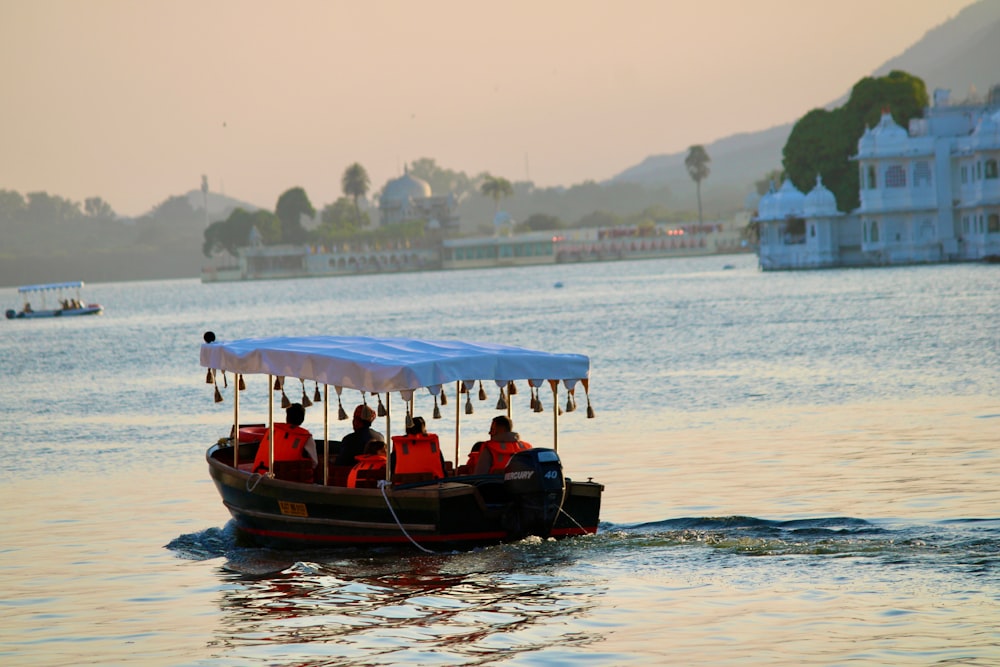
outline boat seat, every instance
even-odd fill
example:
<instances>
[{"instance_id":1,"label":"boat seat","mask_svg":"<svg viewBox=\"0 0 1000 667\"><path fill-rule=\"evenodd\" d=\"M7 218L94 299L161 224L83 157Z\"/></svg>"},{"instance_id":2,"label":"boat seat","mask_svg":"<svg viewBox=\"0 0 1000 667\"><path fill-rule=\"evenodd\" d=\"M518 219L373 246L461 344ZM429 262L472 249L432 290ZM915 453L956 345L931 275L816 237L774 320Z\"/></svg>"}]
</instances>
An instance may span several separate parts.
<instances>
[{"instance_id":1,"label":"boat seat","mask_svg":"<svg viewBox=\"0 0 1000 667\"><path fill-rule=\"evenodd\" d=\"M276 479L295 482L310 483L314 483L314 467L310 459L295 461L274 461L274 475Z\"/></svg>"}]
</instances>

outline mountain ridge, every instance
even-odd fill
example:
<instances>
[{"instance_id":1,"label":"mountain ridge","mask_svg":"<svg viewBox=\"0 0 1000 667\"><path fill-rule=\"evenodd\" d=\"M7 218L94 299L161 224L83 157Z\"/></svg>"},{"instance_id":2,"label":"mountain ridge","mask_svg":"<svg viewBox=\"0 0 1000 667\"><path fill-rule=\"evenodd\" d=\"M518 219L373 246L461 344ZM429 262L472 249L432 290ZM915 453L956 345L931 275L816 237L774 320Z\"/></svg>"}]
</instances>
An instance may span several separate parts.
<instances>
[{"instance_id":1,"label":"mountain ridge","mask_svg":"<svg viewBox=\"0 0 1000 667\"><path fill-rule=\"evenodd\" d=\"M951 89L953 100L962 100L969 90L984 93L994 84L1000 83L1000 72L995 65L1000 62L1000 0L981 0L959 12L956 16L928 31L919 41L873 70L870 76L883 76L893 70L903 70L923 79L930 93L937 88ZM727 136L703 145L711 158L711 174L702 184L702 196L713 209L725 210L739 207L756 182L773 169L780 169L783 149L795 121L756 131L748 131ZM675 192L693 190L684 164L687 150L675 153L650 155L636 165L626 168L604 182L627 182L668 187ZM830 109L840 105L850 96L848 92L822 107Z\"/></svg>"}]
</instances>

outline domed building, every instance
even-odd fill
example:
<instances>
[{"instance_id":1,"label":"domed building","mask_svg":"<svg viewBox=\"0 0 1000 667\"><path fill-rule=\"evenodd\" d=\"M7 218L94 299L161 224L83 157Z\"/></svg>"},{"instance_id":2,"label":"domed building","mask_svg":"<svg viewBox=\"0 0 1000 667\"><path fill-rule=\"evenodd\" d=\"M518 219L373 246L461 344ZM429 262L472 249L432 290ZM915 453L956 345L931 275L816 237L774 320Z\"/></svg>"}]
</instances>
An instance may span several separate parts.
<instances>
[{"instance_id":1,"label":"domed building","mask_svg":"<svg viewBox=\"0 0 1000 667\"><path fill-rule=\"evenodd\" d=\"M986 104L950 104L947 90L934 91L933 106L926 109L923 117L911 119L907 130L896 123L887 109L874 127L867 128L857 142L857 154L851 158L858 163L860 207L848 213L836 210L836 200L818 176L816 185L805 197L786 182L780 190L761 197L754 220L759 230L758 257L762 270L976 261L1000 256L1000 86L995 87L997 94Z\"/></svg>"},{"instance_id":2,"label":"domed building","mask_svg":"<svg viewBox=\"0 0 1000 667\"><path fill-rule=\"evenodd\" d=\"M384 225L400 223L415 220L427 220L431 228L457 229L460 220L456 214L457 203L453 194L434 196L429 183L408 173L408 168L404 166L404 175L386 182L379 199L380 224Z\"/></svg>"}]
</instances>

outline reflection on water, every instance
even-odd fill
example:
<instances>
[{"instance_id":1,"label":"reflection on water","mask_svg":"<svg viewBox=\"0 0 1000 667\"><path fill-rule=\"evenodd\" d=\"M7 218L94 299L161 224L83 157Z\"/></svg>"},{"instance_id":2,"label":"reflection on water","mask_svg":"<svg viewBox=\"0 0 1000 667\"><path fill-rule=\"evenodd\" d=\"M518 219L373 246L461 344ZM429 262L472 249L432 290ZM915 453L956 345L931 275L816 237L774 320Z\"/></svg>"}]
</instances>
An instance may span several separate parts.
<instances>
[{"instance_id":1,"label":"reflection on water","mask_svg":"<svg viewBox=\"0 0 1000 667\"><path fill-rule=\"evenodd\" d=\"M0 660L3 664L176 666L444 664L593 665L1000 665L1000 427L1000 297L995 266L970 265L761 275L751 257L690 260L659 261L203 286L194 281L94 285L90 294L108 308L104 317L0 324L1 503L0 578ZM568 474L606 484L599 535L556 543L534 541L458 554L263 551L238 545L203 460L206 447L228 431L232 405L215 405L196 351L205 329L229 338L285 332L292 321L297 332L468 338L591 354L594 421L575 413L560 421L560 452ZM516 403L515 426L537 444L551 428L552 412L536 414ZM493 403L481 406L460 426L463 449L486 433ZM418 396L417 413L430 414L432 401ZM306 423L316 431L323 419L311 408Z\"/></svg>"},{"instance_id":2,"label":"reflection on water","mask_svg":"<svg viewBox=\"0 0 1000 667\"><path fill-rule=\"evenodd\" d=\"M237 546L230 528L183 535L169 545L180 557L223 563L216 572L222 584L221 615L213 646L224 647L229 659L302 665L397 664L478 664L511 659L517 664L606 664L651 663L652 645L661 646L676 664L718 664L729 656L751 664L829 664L825 659L803 660L789 648L811 640L822 626L845 624L830 615L830 608L849 603L860 625L878 624L885 638L928 647L946 663L953 659L990 656L989 640L977 650L965 642L937 636L937 614L980 625L992 614L1000 559L1000 520L942 522L932 525L881 524L848 517L786 521L738 517L680 518L630 526L605 525L599 534L560 542L535 540L465 553L418 555L410 551L356 551L281 552ZM910 658L890 650L870 652L862 661L872 664L925 664L926 650L909 649ZM704 636L706 623L722 634L708 661L689 635ZM843 651L860 636L851 631L823 639L826 651ZM929 633L936 638L911 642L907 637ZM635 641L644 647L645 660L634 654Z\"/></svg>"}]
</instances>

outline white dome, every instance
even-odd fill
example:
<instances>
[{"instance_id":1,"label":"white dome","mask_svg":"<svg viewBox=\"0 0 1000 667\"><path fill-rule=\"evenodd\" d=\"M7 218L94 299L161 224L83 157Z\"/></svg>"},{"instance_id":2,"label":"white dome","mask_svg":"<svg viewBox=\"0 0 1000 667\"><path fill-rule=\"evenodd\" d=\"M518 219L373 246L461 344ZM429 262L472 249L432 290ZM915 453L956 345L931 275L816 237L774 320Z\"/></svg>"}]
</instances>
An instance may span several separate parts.
<instances>
[{"instance_id":1,"label":"white dome","mask_svg":"<svg viewBox=\"0 0 1000 667\"><path fill-rule=\"evenodd\" d=\"M786 178L782 186L774 196L774 217L781 218L785 218L791 216L802 216L804 212L805 195L794 186L790 179Z\"/></svg>"},{"instance_id":2,"label":"white dome","mask_svg":"<svg viewBox=\"0 0 1000 667\"><path fill-rule=\"evenodd\" d=\"M858 141L858 151L859 155L871 152L874 147L874 139L870 128L866 126L863 134Z\"/></svg>"},{"instance_id":3,"label":"white dome","mask_svg":"<svg viewBox=\"0 0 1000 667\"><path fill-rule=\"evenodd\" d=\"M879 152L891 151L899 148L903 146L908 138L908 132L903 128L895 123L890 112L884 111L879 122L871 132L873 141L874 149Z\"/></svg>"},{"instance_id":4,"label":"white dome","mask_svg":"<svg viewBox=\"0 0 1000 667\"><path fill-rule=\"evenodd\" d=\"M823 216L836 214L838 211L834 194L822 184L821 176L817 175L816 180L816 184L812 190L805 196L804 208L804 212L807 217Z\"/></svg>"},{"instance_id":5,"label":"white dome","mask_svg":"<svg viewBox=\"0 0 1000 667\"><path fill-rule=\"evenodd\" d=\"M773 181L767 193L760 198L757 208L758 212L757 218L760 220L768 220L776 218L775 211L775 198L776 194Z\"/></svg>"},{"instance_id":6,"label":"white dome","mask_svg":"<svg viewBox=\"0 0 1000 667\"><path fill-rule=\"evenodd\" d=\"M404 175L387 183L382 192L381 201L384 205L389 202L400 202L412 199L431 197L431 188L427 182L411 175L405 170Z\"/></svg>"}]
</instances>

